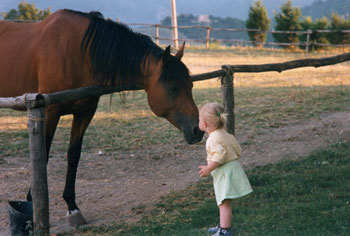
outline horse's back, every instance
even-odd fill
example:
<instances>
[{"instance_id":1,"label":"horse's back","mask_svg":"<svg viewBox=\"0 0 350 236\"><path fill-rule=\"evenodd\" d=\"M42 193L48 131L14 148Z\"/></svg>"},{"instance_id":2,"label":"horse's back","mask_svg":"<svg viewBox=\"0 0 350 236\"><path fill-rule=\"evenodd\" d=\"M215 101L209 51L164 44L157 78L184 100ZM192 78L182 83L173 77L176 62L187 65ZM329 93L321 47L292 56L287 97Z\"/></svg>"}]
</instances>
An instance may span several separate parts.
<instances>
[{"instance_id":1,"label":"horse's back","mask_svg":"<svg viewBox=\"0 0 350 236\"><path fill-rule=\"evenodd\" d=\"M88 20L67 10L61 10L56 12L41 22L29 23L25 23L5 21L0 21L0 97L17 96L27 92L38 92L45 93L68 89L79 86L77 81L73 81L81 72L81 62L80 45L83 33L87 26Z\"/></svg>"}]
</instances>

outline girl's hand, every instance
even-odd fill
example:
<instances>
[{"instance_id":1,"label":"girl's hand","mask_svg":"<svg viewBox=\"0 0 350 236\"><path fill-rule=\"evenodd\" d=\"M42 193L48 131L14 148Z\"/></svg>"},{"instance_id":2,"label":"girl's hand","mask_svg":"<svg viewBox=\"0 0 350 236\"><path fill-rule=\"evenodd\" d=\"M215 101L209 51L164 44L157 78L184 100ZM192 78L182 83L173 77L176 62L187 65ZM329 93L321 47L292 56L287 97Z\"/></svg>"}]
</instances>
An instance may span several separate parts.
<instances>
[{"instance_id":1,"label":"girl's hand","mask_svg":"<svg viewBox=\"0 0 350 236\"><path fill-rule=\"evenodd\" d=\"M212 170L209 170L208 166L199 166L198 168L200 169L199 174L201 177L206 177L210 175L211 171Z\"/></svg>"},{"instance_id":2,"label":"girl's hand","mask_svg":"<svg viewBox=\"0 0 350 236\"><path fill-rule=\"evenodd\" d=\"M209 176L212 171L220 166L220 163L215 162L211 162L206 166L199 166L198 168L200 169L199 174L201 177L205 177Z\"/></svg>"}]
</instances>

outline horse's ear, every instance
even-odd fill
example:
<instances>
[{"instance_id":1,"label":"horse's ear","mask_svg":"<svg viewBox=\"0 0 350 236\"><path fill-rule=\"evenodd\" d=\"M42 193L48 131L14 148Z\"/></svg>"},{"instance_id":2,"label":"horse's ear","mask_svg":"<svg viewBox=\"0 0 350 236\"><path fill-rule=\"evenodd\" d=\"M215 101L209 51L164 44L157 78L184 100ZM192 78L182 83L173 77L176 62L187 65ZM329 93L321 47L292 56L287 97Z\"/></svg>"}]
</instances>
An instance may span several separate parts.
<instances>
[{"instance_id":1,"label":"horse's ear","mask_svg":"<svg viewBox=\"0 0 350 236\"><path fill-rule=\"evenodd\" d=\"M176 57L177 57L180 61L182 57L183 57L185 45L185 42L184 42L180 49L178 51L175 56Z\"/></svg>"},{"instance_id":2,"label":"horse's ear","mask_svg":"<svg viewBox=\"0 0 350 236\"><path fill-rule=\"evenodd\" d=\"M171 48L170 44L165 50L164 54L163 55L163 63L166 63L170 57L171 56L170 51L170 46Z\"/></svg>"}]
</instances>

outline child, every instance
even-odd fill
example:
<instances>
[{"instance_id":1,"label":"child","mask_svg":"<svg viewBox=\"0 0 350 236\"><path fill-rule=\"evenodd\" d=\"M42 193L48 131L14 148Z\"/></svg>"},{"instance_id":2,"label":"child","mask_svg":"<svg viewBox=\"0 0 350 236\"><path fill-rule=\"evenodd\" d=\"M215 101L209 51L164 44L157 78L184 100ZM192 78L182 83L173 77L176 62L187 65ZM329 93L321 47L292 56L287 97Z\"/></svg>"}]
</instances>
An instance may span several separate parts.
<instances>
[{"instance_id":1,"label":"child","mask_svg":"<svg viewBox=\"0 0 350 236\"><path fill-rule=\"evenodd\" d=\"M220 214L220 223L219 225L208 230L209 233L216 233L211 236L217 236L222 235L231 236L232 199L238 198L253 192L247 177L238 160L240 158L241 148L234 136L230 134L224 129L226 118L223 107L216 103L208 103L201 108L199 115L199 128L209 134L206 144L207 158L208 165L204 166L199 166L199 173L201 177L213 176L213 181L216 199Z\"/></svg>"}]
</instances>

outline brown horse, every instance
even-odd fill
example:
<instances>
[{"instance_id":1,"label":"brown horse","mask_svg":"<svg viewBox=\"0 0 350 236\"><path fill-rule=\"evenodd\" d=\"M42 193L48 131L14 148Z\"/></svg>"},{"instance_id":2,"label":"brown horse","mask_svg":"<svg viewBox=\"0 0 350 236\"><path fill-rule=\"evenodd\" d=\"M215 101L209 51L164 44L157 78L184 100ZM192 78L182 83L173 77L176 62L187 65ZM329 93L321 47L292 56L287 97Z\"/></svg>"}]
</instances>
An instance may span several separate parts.
<instances>
[{"instance_id":1,"label":"brown horse","mask_svg":"<svg viewBox=\"0 0 350 236\"><path fill-rule=\"evenodd\" d=\"M60 10L53 14L43 21L34 23L24 23L0 21L0 97L11 97L21 95L25 93L49 93L81 87L97 85L115 86L126 90L135 86L140 86L146 91L150 108L158 116L166 118L169 122L182 131L186 140L190 145L202 140L203 134L198 127L198 110L193 100L192 93L192 82L187 68L181 61L184 49L184 45L174 57L170 53L170 45L165 51L155 44L148 36L136 33L125 26L103 18L101 14L97 12L84 13L70 10ZM69 148L67 153L68 163L65 188L63 196L68 206L68 213L75 225L86 223L75 202L75 187L76 173L80 157L83 138L84 133L95 113L100 96L91 96L83 99L48 106L46 110L46 141L47 159L57 125L62 115L73 114L73 120ZM27 197L31 201L30 190Z\"/></svg>"}]
</instances>

